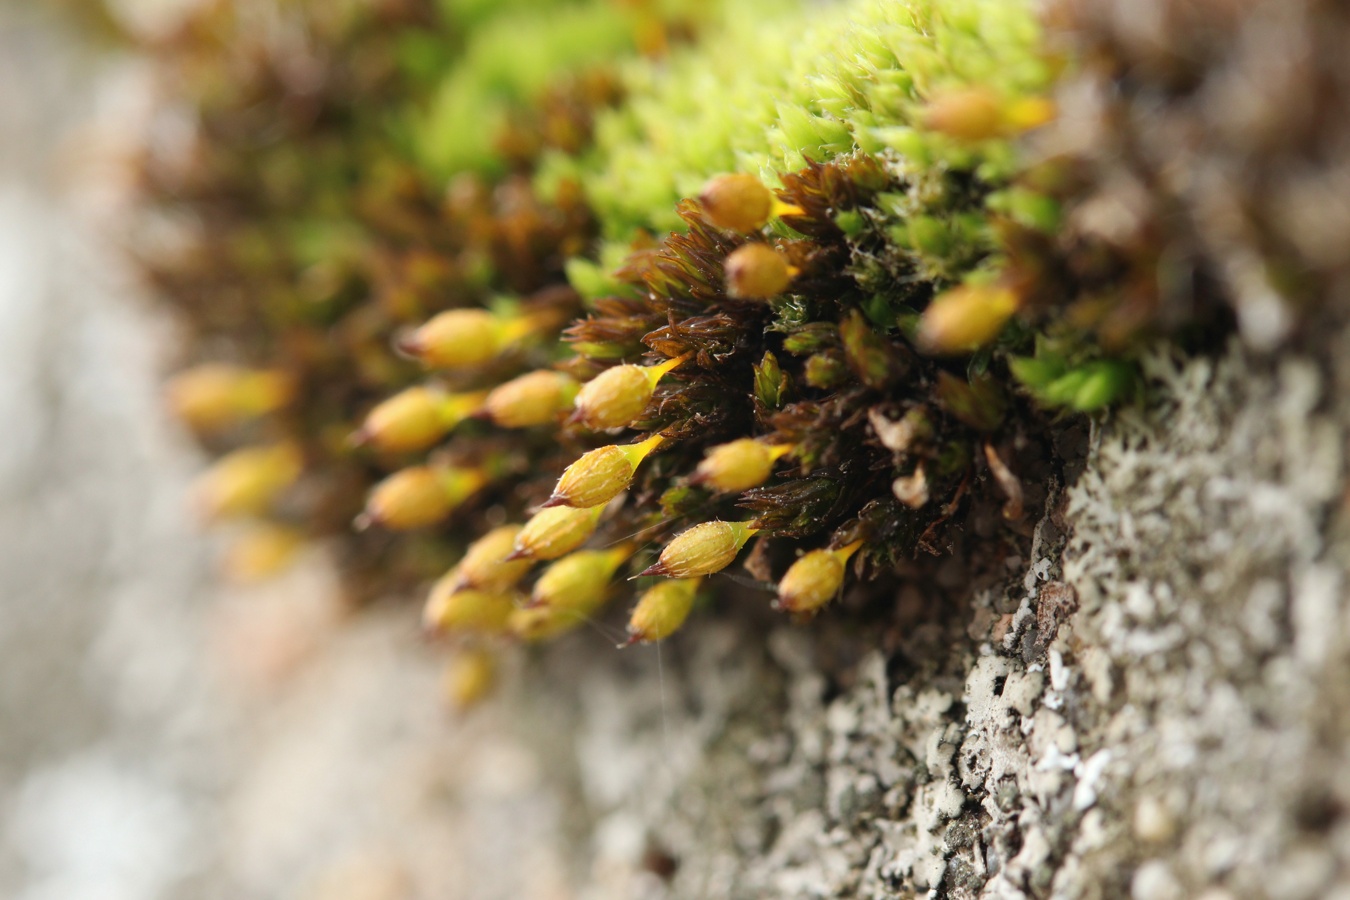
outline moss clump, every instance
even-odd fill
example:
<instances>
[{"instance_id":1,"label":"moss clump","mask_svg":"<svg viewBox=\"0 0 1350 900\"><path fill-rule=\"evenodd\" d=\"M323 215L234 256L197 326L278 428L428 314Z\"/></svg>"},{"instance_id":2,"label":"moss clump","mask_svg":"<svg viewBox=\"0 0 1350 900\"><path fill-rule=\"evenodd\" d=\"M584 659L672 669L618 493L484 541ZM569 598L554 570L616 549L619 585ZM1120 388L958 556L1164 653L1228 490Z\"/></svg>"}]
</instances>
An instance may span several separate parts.
<instances>
[{"instance_id":1,"label":"moss clump","mask_svg":"<svg viewBox=\"0 0 1350 900\"><path fill-rule=\"evenodd\" d=\"M270 374L291 386L286 405L225 429L198 429L212 452L285 441L302 455L304 476L269 505L268 515L315 537L342 536L349 548L341 557L355 596L421 581L443 569L464 544L454 533L397 540L374 530L355 536L350 528L373 484L413 456L355 446L352 431L380 401L421 380L420 368L395 349L397 336L442 311L462 307L525 310L544 329L527 343L535 364L552 358L547 339L576 310L576 297L562 282L564 261L587 247L596 226L575 188L564 187L547 203L532 192L527 175L535 157L547 147L585 147L596 110L619 99L617 80L607 71L614 53L652 43L662 52L688 30L671 11L632 12L606 22L604 34L561 36L540 27L539 12L574 21L598 20L605 4L482 4L409 2L365 4L295 3L282 7L244 1L206 5L152 48L160 69L167 114L194 126L182 145L149 143L140 166L147 209L179 226L170 251L146 240L136 245L150 279L182 312L191 337L183 350L183 364ZM446 178L423 158L418 137L434 126L437 100L459 83L473 84L475 108L493 113L455 138L494 165ZM492 75L500 57L481 48L502 38L524 16L536 24L518 35L534 69L503 80ZM509 453L468 445L437 464L490 468L529 467L536 450L528 444ZM494 371L505 372L524 358L513 355ZM554 52L542 45L561 40L570 50ZM460 431L486 437L470 423Z\"/></svg>"},{"instance_id":2,"label":"moss clump","mask_svg":"<svg viewBox=\"0 0 1350 900\"><path fill-rule=\"evenodd\" d=\"M370 590L440 575L435 603L451 609L465 572L444 570L467 546L476 582L492 583L490 629L528 640L559 634L595 614L621 571L710 576L752 544L748 569L766 586L795 570L780 592L784 609L816 613L843 584L922 577L932 556L996 559L1021 543L1062 461L1056 448L1074 413L1106 408L1134 391L1132 350L1158 333L1212 333L1228 323L1215 263L1151 208L1127 234L1101 228L1119 154L1080 135L1081 117L1055 115L1064 83L1123 78L1118 103L1137 103L1131 54L1083 4L1063 4L1051 23L1078 43L1049 40L1029 3L980 0L851 1L830 5L731 0L715 3L444 3L437 7L409 1L338 17L320 5L292 10L315 38L300 69L284 37L205 14L163 51L202 121L197 153L182 167L147 161L149 195L191 211L203 228L195 253L150 269L198 328L191 358L247 365L286 378L292 402L211 442L220 449L265 439L300 453L304 472L273 498L272 515L319 535L340 533L366 504L364 522L429 525L409 536L372 529L353 540L347 563ZM529 593L521 560L561 557ZM1262 257L1271 273L1298 255L1279 246ZM741 211L718 208L717 192L734 183ZM821 571L789 569L797 550L809 550ZM1177 310L1179 260L1194 264ZM502 522L513 523L516 544L505 553ZM549 586L583 574L572 594Z\"/></svg>"}]
</instances>

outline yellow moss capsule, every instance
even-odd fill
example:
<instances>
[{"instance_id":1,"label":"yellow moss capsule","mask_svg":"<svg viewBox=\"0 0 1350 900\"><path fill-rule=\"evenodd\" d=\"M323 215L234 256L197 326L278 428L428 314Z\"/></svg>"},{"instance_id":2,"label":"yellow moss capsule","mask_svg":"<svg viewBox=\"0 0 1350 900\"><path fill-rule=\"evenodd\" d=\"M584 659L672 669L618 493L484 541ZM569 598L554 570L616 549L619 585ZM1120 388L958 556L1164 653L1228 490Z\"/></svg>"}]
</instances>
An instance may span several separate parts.
<instances>
[{"instance_id":1,"label":"yellow moss capsule","mask_svg":"<svg viewBox=\"0 0 1350 900\"><path fill-rule=\"evenodd\" d=\"M430 319L404 340L402 348L430 367L452 369L478 366L492 360L501 351L500 324L494 315L484 309L456 309L444 312Z\"/></svg>"},{"instance_id":2,"label":"yellow moss capsule","mask_svg":"<svg viewBox=\"0 0 1350 900\"><path fill-rule=\"evenodd\" d=\"M1004 113L1005 122L1012 131L1019 132L1037 128L1053 120L1057 115L1056 105L1051 99L1043 97L1027 97L1016 100L1009 104Z\"/></svg>"},{"instance_id":3,"label":"yellow moss capsule","mask_svg":"<svg viewBox=\"0 0 1350 900\"><path fill-rule=\"evenodd\" d=\"M275 523L261 522L251 526L232 541L222 561L222 571L226 578L239 583L250 584L265 580L283 571L296 557L304 542L303 534L296 529Z\"/></svg>"},{"instance_id":4,"label":"yellow moss capsule","mask_svg":"<svg viewBox=\"0 0 1350 900\"><path fill-rule=\"evenodd\" d=\"M450 394L432 387L419 386L407 389L382 402L371 411L354 437L354 442L360 445L368 444L380 451L394 453L419 451L432 445L481 407L485 397L484 393Z\"/></svg>"},{"instance_id":5,"label":"yellow moss capsule","mask_svg":"<svg viewBox=\"0 0 1350 900\"><path fill-rule=\"evenodd\" d=\"M751 299L771 298L780 294L788 287L793 276L793 271L785 257L767 244L757 242L744 245L728 255L724 263L725 282L728 295L734 298Z\"/></svg>"},{"instance_id":6,"label":"yellow moss capsule","mask_svg":"<svg viewBox=\"0 0 1350 900\"><path fill-rule=\"evenodd\" d=\"M592 429L599 430L627 426L640 417L650 402L656 386L661 377L684 362L687 355L654 366L624 365L611 367L581 387L575 399L575 417Z\"/></svg>"},{"instance_id":7,"label":"yellow moss capsule","mask_svg":"<svg viewBox=\"0 0 1350 900\"><path fill-rule=\"evenodd\" d=\"M401 470L384 479L373 488L368 498L362 521L358 522L358 527L374 523L394 530L412 529L437 523L449 515L452 507L435 471L428 467L420 466Z\"/></svg>"},{"instance_id":8,"label":"yellow moss capsule","mask_svg":"<svg viewBox=\"0 0 1350 900\"><path fill-rule=\"evenodd\" d=\"M472 589L454 590L448 577L440 580L434 585L423 610L423 625L427 630L442 633L501 633L505 631L511 612L517 607L514 598L510 593Z\"/></svg>"},{"instance_id":9,"label":"yellow moss capsule","mask_svg":"<svg viewBox=\"0 0 1350 900\"><path fill-rule=\"evenodd\" d=\"M226 364L205 364L180 373L172 378L166 386L167 401L174 413L194 429L204 432L218 431L273 412L287 405L294 397L294 381L280 371L255 370Z\"/></svg>"},{"instance_id":10,"label":"yellow moss capsule","mask_svg":"<svg viewBox=\"0 0 1350 900\"><path fill-rule=\"evenodd\" d=\"M531 605L570 611L580 615L589 615L604 603L613 574L632 554L632 546L625 544L606 550L579 551L559 559L546 569L534 586Z\"/></svg>"},{"instance_id":11,"label":"yellow moss capsule","mask_svg":"<svg viewBox=\"0 0 1350 900\"><path fill-rule=\"evenodd\" d=\"M387 452L409 452L430 446L444 434L439 415L438 392L426 387L414 387L401 392L377 405L367 416L362 426L353 437L355 443L368 444Z\"/></svg>"},{"instance_id":12,"label":"yellow moss capsule","mask_svg":"<svg viewBox=\"0 0 1350 900\"><path fill-rule=\"evenodd\" d=\"M918 343L927 352L944 354L970 352L987 344L995 338L1018 309L1018 298L1012 290L998 285L968 285L952 288L932 300L921 316L918 333Z\"/></svg>"},{"instance_id":13,"label":"yellow moss capsule","mask_svg":"<svg viewBox=\"0 0 1350 900\"><path fill-rule=\"evenodd\" d=\"M532 330L535 323L527 318L501 319L484 309L455 309L438 314L409 335L401 344L402 349L418 358L429 367L443 369L475 368L492 360L510 345Z\"/></svg>"},{"instance_id":14,"label":"yellow moss capsule","mask_svg":"<svg viewBox=\"0 0 1350 900\"><path fill-rule=\"evenodd\" d=\"M443 695L447 703L456 711L464 711L476 705L488 696L495 684L497 667L495 657L484 648L471 648L455 656L446 666L442 680Z\"/></svg>"},{"instance_id":15,"label":"yellow moss capsule","mask_svg":"<svg viewBox=\"0 0 1350 900\"><path fill-rule=\"evenodd\" d=\"M689 614L698 588L701 582L700 578L664 580L644 593L633 610L628 626L629 644L663 640L681 627Z\"/></svg>"},{"instance_id":16,"label":"yellow moss capsule","mask_svg":"<svg viewBox=\"0 0 1350 900\"><path fill-rule=\"evenodd\" d=\"M977 142L1003 136L1008 129L1004 116L1004 104L996 93L985 87L971 87L944 92L931 99L923 113L922 121L925 128L965 142Z\"/></svg>"},{"instance_id":17,"label":"yellow moss capsule","mask_svg":"<svg viewBox=\"0 0 1350 900\"><path fill-rule=\"evenodd\" d=\"M769 220L774 204L773 194L755 175L739 173L715 176L706 183L699 196L699 201L708 220L718 228L745 233L760 229Z\"/></svg>"},{"instance_id":18,"label":"yellow moss capsule","mask_svg":"<svg viewBox=\"0 0 1350 900\"><path fill-rule=\"evenodd\" d=\"M711 521L690 528L674 538L662 551L658 563L645 570L641 575L660 575L678 578L688 578L712 574L723 569L733 561L748 539L759 531L746 522Z\"/></svg>"},{"instance_id":19,"label":"yellow moss capsule","mask_svg":"<svg viewBox=\"0 0 1350 900\"><path fill-rule=\"evenodd\" d=\"M598 506L587 509L559 506L540 510L523 526L515 541L513 552L506 558L511 561L522 560L552 560L563 556L581 546L594 532L605 507Z\"/></svg>"},{"instance_id":20,"label":"yellow moss capsule","mask_svg":"<svg viewBox=\"0 0 1350 900\"><path fill-rule=\"evenodd\" d=\"M249 516L264 512L281 492L298 480L303 468L303 458L298 448L291 444L242 448L224 456L198 479L197 495L204 514L209 520Z\"/></svg>"},{"instance_id":21,"label":"yellow moss capsule","mask_svg":"<svg viewBox=\"0 0 1350 900\"><path fill-rule=\"evenodd\" d=\"M821 549L805 554L792 565L779 583L777 607L785 611L802 614L815 612L836 596L843 582L846 562L864 543L860 540L836 549Z\"/></svg>"},{"instance_id":22,"label":"yellow moss capsule","mask_svg":"<svg viewBox=\"0 0 1350 900\"><path fill-rule=\"evenodd\" d=\"M508 629L511 634L524 641L533 642L548 640L576 628L585 622L585 617L573 611L544 606L515 609L508 621Z\"/></svg>"},{"instance_id":23,"label":"yellow moss capsule","mask_svg":"<svg viewBox=\"0 0 1350 900\"><path fill-rule=\"evenodd\" d=\"M741 492L761 485L771 476L775 461L793 449L788 445L772 445L750 438L744 438L710 448L693 475L693 481L723 492Z\"/></svg>"},{"instance_id":24,"label":"yellow moss capsule","mask_svg":"<svg viewBox=\"0 0 1350 900\"><path fill-rule=\"evenodd\" d=\"M382 481L371 490L365 510L357 523L358 527L377 525L393 530L409 530L433 525L443 520L456 508L487 483L487 478L482 471L447 467L418 466L400 470Z\"/></svg>"},{"instance_id":25,"label":"yellow moss capsule","mask_svg":"<svg viewBox=\"0 0 1350 900\"><path fill-rule=\"evenodd\" d=\"M627 488L631 482L638 465L664 441L662 435L655 435L639 443L630 445L610 445L587 452L565 470L544 507L567 506L585 509L605 504Z\"/></svg>"},{"instance_id":26,"label":"yellow moss capsule","mask_svg":"<svg viewBox=\"0 0 1350 900\"><path fill-rule=\"evenodd\" d=\"M531 560L518 558L511 560L517 538L523 527L513 524L494 528L471 545L453 572L458 588L470 587L493 591L505 591L512 587L528 572L532 565Z\"/></svg>"},{"instance_id":27,"label":"yellow moss capsule","mask_svg":"<svg viewBox=\"0 0 1350 900\"><path fill-rule=\"evenodd\" d=\"M526 374L500 385L488 395L484 405L485 411L495 424L505 428L521 428L554 423L561 412L571 408L579 390L578 383L565 374L548 370L541 370Z\"/></svg>"}]
</instances>

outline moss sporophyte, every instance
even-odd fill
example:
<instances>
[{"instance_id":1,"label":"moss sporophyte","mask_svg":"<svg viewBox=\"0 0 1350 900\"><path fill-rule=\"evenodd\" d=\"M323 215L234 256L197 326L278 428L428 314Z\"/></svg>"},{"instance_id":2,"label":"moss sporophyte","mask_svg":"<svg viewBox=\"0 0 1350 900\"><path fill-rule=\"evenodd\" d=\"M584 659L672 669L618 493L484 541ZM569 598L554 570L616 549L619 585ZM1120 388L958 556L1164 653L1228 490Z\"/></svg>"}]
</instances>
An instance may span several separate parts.
<instances>
[{"instance_id":1,"label":"moss sporophyte","mask_svg":"<svg viewBox=\"0 0 1350 900\"><path fill-rule=\"evenodd\" d=\"M190 365L171 382L170 403L223 458L202 480L201 503L210 517L246 516L312 538L341 538L347 582L361 595L433 583L425 624L480 651L485 641L553 638L595 615L639 573L674 580L644 583L629 629L635 641L663 640L730 580L719 575L754 543L752 570L785 612L810 617L853 587L914 576L991 503L1005 513L979 532L990 547L1026 540L1023 506L1033 510L1057 461L1055 434L1073 414L1115 404L1136 390L1131 355L1140 340L1176 326L1141 271L1156 247L1119 244L1066 224L1086 184L1082 163L1055 141L1055 85L1077 75L1073 56L1046 39L1029 0L847 0L834 4L717 0L641 4L585 0L487 4L411 0L373 5L287 4L274 31L212 3L155 50L171 86L198 121L198 152L174 160L148 150L141 163L147 202L198 224L175 256L145 254L146 271L191 322ZM467 661L446 690L460 698L480 694L490 668ZM314 72L295 79L293 35L307 35Z\"/></svg>"}]
</instances>

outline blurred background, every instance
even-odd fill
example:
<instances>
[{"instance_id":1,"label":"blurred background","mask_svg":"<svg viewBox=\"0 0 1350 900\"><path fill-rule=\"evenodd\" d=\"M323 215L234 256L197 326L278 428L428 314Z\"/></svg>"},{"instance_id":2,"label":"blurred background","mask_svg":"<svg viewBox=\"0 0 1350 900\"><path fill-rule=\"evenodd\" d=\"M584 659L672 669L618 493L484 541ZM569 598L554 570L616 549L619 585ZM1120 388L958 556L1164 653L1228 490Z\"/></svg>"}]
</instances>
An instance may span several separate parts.
<instances>
[{"instance_id":1,"label":"blurred background","mask_svg":"<svg viewBox=\"0 0 1350 900\"><path fill-rule=\"evenodd\" d=\"M229 588L214 577L213 550L193 521L185 487L203 460L162 408L159 384L175 325L144 295L108 237L118 233L119 181L107 143L145 112L145 72L139 60L97 38L97 23L45 0L0 1L0 421L6 422L0 442L0 896L17 900L145 900L163 897L321 897L394 898L426 893L454 897L464 858L505 851L518 862L521 844L478 846L442 808L455 776L444 760L463 758L481 721L452 730L438 713L436 660L417 638L417 618L406 610L374 610L340 632L336 590L321 551L266 588ZM548 797L529 793L531 761L523 750L497 744L473 785L453 796L456 808L467 809L521 791L535 805L518 841L551 828ZM540 859L531 877L548 880L551 862ZM145 12L172 12L170 3L146 3Z\"/></svg>"},{"instance_id":2,"label":"blurred background","mask_svg":"<svg viewBox=\"0 0 1350 900\"><path fill-rule=\"evenodd\" d=\"M113 253L95 237L87 214L94 198L77 196L68 177L80 154L79 135L100 111L135 100L136 63L85 41L72 15L39 3L0 3L0 256L0 408L10 424L0 448L0 799L0 894L20 898L168 896L211 868L212 800L227 788L218 757L232 717L221 692L199 665L210 596L207 548L194 531L180 498L196 457L160 412L156 388L158 348L166 335Z\"/></svg>"}]
</instances>

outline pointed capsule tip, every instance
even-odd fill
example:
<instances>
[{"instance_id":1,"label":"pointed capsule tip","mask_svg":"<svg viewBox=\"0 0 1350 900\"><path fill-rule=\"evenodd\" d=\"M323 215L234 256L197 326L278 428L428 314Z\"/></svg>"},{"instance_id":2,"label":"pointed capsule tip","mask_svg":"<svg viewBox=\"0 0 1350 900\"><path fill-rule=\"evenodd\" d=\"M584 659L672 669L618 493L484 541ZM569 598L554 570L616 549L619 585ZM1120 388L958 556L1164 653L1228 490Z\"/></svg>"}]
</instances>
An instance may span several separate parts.
<instances>
[{"instance_id":1,"label":"pointed capsule tip","mask_svg":"<svg viewBox=\"0 0 1350 900\"><path fill-rule=\"evenodd\" d=\"M634 578L650 576L666 576L670 572L663 562L658 562L637 574Z\"/></svg>"},{"instance_id":2,"label":"pointed capsule tip","mask_svg":"<svg viewBox=\"0 0 1350 900\"><path fill-rule=\"evenodd\" d=\"M394 346L397 351L411 357L420 357L425 347L424 341L420 339L415 331L396 337L394 341Z\"/></svg>"},{"instance_id":3,"label":"pointed capsule tip","mask_svg":"<svg viewBox=\"0 0 1350 900\"><path fill-rule=\"evenodd\" d=\"M353 519L352 526L358 532L365 532L373 526L378 524L375 516L368 512L362 512Z\"/></svg>"},{"instance_id":4,"label":"pointed capsule tip","mask_svg":"<svg viewBox=\"0 0 1350 900\"><path fill-rule=\"evenodd\" d=\"M565 496L553 493L538 509L545 509L563 506L569 506L571 505Z\"/></svg>"},{"instance_id":5,"label":"pointed capsule tip","mask_svg":"<svg viewBox=\"0 0 1350 900\"><path fill-rule=\"evenodd\" d=\"M678 356L669 358L660 363L646 367L646 371L654 386L656 382L666 374L678 368L695 356L694 351L688 351Z\"/></svg>"},{"instance_id":6,"label":"pointed capsule tip","mask_svg":"<svg viewBox=\"0 0 1350 900\"><path fill-rule=\"evenodd\" d=\"M511 562L523 559L533 559L531 551L527 548L514 548L508 555L504 557L503 562Z\"/></svg>"}]
</instances>

